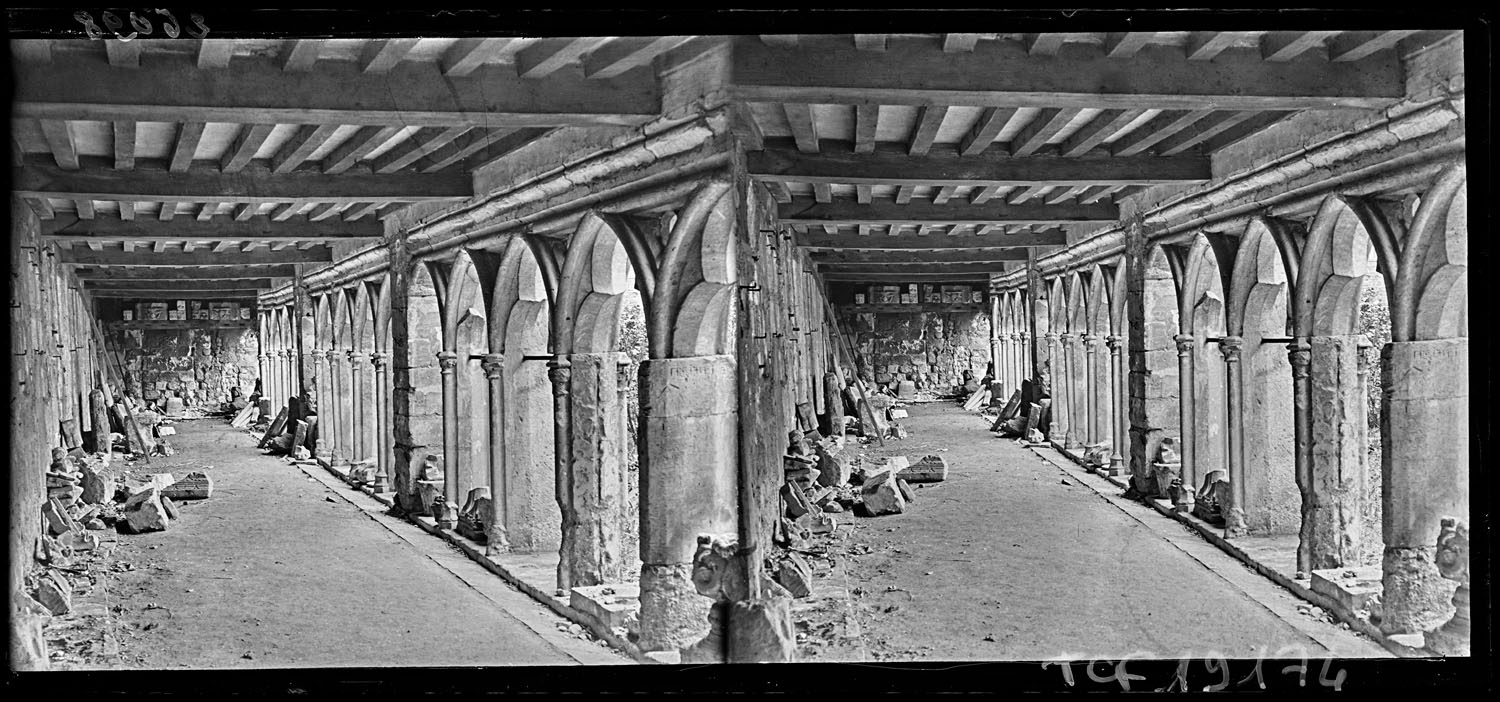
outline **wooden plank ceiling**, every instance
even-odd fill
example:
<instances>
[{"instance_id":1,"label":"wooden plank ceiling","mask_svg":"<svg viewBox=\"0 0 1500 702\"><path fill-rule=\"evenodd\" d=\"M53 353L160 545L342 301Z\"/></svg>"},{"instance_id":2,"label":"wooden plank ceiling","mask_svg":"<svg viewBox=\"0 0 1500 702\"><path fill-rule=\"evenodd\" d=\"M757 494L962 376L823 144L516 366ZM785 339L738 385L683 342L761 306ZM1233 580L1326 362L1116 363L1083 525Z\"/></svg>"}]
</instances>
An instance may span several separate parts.
<instances>
[{"instance_id":1,"label":"wooden plank ceiling","mask_svg":"<svg viewBox=\"0 0 1500 702\"><path fill-rule=\"evenodd\" d=\"M12 111L13 190L42 217L44 236L60 243L87 286L101 291L166 289L242 295L283 282L291 265L328 263L339 243L378 241L385 217L413 203L464 200L472 195L471 172L554 130L644 123L660 114L659 58L689 43L730 42L737 129L750 139L749 169L776 195L781 215L829 278L877 279L906 274L931 279L979 279L1024 259L1026 248L1063 246L1066 229L1116 221L1120 198L1152 185L1208 181L1211 153L1302 110L1378 109L1405 94L1396 45L1414 32L1239 32L1101 33L403 39L12 41L17 80Z\"/></svg>"},{"instance_id":2,"label":"wooden plank ceiling","mask_svg":"<svg viewBox=\"0 0 1500 702\"><path fill-rule=\"evenodd\" d=\"M658 116L661 106L652 61L693 37L589 37L579 38L209 40L12 40L17 82L12 109L13 191L41 216L44 237L58 242L86 287L103 296L158 295L244 297L285 282L296 265L332 262L337 244L369 244L382 238L382 219L414 202L461 201L473 195L471 172L554 130L599 125L637 125Z\"/></svg>"},{"instance_id":3,"label":"wooden plank ceiling","mask_svg":"<svg viewBox=\"0 0 1500 702\"><path fill-rule=\"evenodd\" d=\"M1372 109L1388 105L1405 94L1396 45L1415 32L1272 31L1019 34L829 35L769 35L735 38L733 96L747 104L739 130L760 147L746 159L753 176L770 187L799 244L810 249L826 280L973 281L1021 265L1027 248L1052 249L1068 242L1064 228L1084 231L1118 219L1120 199L1151 185L1205 183L1210 177L1210 155L1302 110Z\"/></svg>"}]
</instances>

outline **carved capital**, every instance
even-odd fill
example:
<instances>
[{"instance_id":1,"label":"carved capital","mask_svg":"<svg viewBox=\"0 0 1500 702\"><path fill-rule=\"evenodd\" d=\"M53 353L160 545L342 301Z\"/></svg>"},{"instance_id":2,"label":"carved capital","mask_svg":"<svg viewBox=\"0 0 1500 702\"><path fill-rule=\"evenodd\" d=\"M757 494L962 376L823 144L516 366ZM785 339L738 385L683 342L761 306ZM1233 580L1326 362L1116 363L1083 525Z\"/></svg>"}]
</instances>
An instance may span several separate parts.
<instances>
[{"instance_id":1,"label":"carved capital","mask_svg":"<svg viewBox=\"0 0 1500 702\"><path fill-rule=\"evenodd\" d=\"M338 349L329 348L324 351L324 355L328 362L331 364L335 362L338 356Z\"/></svg>"},{"instance_id":2,"label":"carved capital","mask_svg":"<svg viewBox=\"0 0 1500 702\"><path fill-rule=\"evenodd\" d=\"M1057 341L1059 339L1059 335L1055 333L1051 332L1047 332L1043 334L1044 339L1050 344Z\"/></svg>"},{"instance_id":3,"label":"carved capital","mask_svg":"<svg viewBox=\"0 0 1500 702\"><path fill-rule=\"evenodd\" d=\"M1087 353L1095 353L1103 338L1101 336L1093 334L1087 334L1082 337Z\"/></svg>"},{"instance_id":4,"label":"carved capital","mask_svg":"<svg viewBox=\"0 0 1500 702\"><path fill-rule=\"evenodd\" d=\"M501 380L504 367L504 355L492 353L485 355L481 363L482 368L488 380Z\"/></svg>"},{"instance_id":5,"label":"carved capital","mask_svg":"<svg viewBox=\"0 0 1500 702\"><path fill-rule=\"evenodd\" d=\"M438 352L437 356L442 374L455 374L459 356L456 352L448 351Z\"/></svg>"},{"instance_id":6,"label":"carved capital","mask_svg":"<svg viewBox=\"0 0 1500 702\"><path fill-rule=\"evenodd\" d=\"M1220 339L1220 350L1224 358L1227 363L1237 363L1241 360L1241 356L1243 341L1242 337L1232 336L1225 336Z\"/></svg>"},{"instance_id":7,"label":"carved capital","mask_svg":"<svg viewBox=\"0 0 1500 702\"><path fill-rule=\"evenodd\" d=\"M1304 379L1310 376L1311 346L1304 340L1295 340L1288 344L1288 357L1292 368L1294 379Z\"/></svg>"},{"instance_id":8,"label":"carved capital","mask_svg":"<svg viewBox=\"0 0 1500 702\"><path fill-rule=\"evenodd\" d=\"M345 352L346 357L351 367L358 368L358 359L363 356L363 354L351 349Z\"/></svg>"},{"instance_id":9,"label":"carved capital","mask_svg":"<svg viewBox=\"0 0 1500 702\"><path fill-rule=\"evenodd\" d=\"M316 364L324 363L330 358L329 354L323 349L313 349L310 354L312 361Z\"/></svg>"},{"instance_id":10,"label":"carved capital","mask_svg":"<svg viewBox=\"0 0 1500 702\"><path fill-rule=\"evenodd\" d=\"M269 354L259 354L258 359L261 363L265 363L269 361L273 357Z\"/></svg>"},{"instance_id":11,"label":"carved capital","mask_svg":"<svg viewBox=\"0 0 1500 702\"><path fill-rule=\"evenodd\" d=\"M390 357L390 354L386 352L374 352L370 354L370 359L371 363L377 371L385 369Z\"/></svg>"},{"instance_id":12,"label":"carved capital","mask_svg":"<svg viewBox=\"0 0 1500 702\"><path fill-rule=\"evenodd\" d=\"M1191 335L1179 334L1173 336L1173 340L1176 344L1179 356L1186 356L1194 351L1195 343L1195 338Z\"/></svg>"},{"instance_id":13,"label":"carved capital","mask_svg":"<svg viewBox=\"0 0 1500 702\"><path fill-rule=\"evenodd\" d=\"M1076 337L1076 335L1069 333L1062 333L1058 335L1058 339L1064 344L1068 344L1072 342Z\"/></svg>"},{"instance_id":14,"label":"carved capital","mask_svg":"<svg viewBox=\"0 0 1500 702\"><path fill-rule=\"evenodd\" d=\"M1105 339L1106 346L1113 352L1118 352L1122 347L1123 337L1119 335L1107 335Z\"/></svg>"}]
</instances>

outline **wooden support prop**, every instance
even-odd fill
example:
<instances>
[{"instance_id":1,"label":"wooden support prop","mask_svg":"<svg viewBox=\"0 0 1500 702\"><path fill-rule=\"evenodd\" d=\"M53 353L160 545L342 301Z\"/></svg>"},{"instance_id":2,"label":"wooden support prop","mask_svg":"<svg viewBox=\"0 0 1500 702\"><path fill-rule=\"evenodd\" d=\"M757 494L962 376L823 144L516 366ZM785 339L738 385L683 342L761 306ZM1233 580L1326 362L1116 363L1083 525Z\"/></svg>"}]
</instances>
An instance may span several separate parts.
<instances>
[{"instance_id":1,"label":"wooden support prop","mask_svg":"<svg viewBox=\"0 0 1500 702\"><path fill-rule=\"evenodd\" d=\"M281 434L287 423L288 417L288 407L283 407L267 429L258 445L258 448L264 448L268 446L273 439Z\"/></svg>"},{"instance_id":2,"label":"wooden support prop","mask_svg":"<svg viewBox=\"0 0 1500 702\"><path fill-rule=\"evenodd\" d=\"M93 433L91 451L95 453L102 453L108 458L113 454L110 440L111 428L108 406L105 401L105 396L101 386L89 392L89 400Z\"/></svg>"}]
</instances>

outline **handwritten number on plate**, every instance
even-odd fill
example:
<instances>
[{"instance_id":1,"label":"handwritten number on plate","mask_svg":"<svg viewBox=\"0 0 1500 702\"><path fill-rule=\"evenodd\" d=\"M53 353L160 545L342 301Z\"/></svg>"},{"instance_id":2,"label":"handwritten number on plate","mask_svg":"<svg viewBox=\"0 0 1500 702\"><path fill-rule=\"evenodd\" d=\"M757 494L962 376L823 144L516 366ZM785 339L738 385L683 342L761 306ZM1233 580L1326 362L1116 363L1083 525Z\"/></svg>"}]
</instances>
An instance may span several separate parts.
<instances>
[{"instance_id":1,"label":"handwritten number on plate","mask_svg":"<svg viewBox=\"0 0 1500 702\"><path fill-rule=\"evenodd\" d=\"M85 32L90 39L101 39L103 36L103 31L95 24L91 15L85 11L78 11L73 14L74 19L83 24Z\"/></svg>"},{"instance_id":2,"label":"handwritten number on plate","mask_svg":"<svg viewBox=\"0 0 1500 702\"><path fill-rule=\"evenodd\" d=\"M168 9L156 9L155 12L166 17L162 28L167 37L175 39L180 35L181 29L176 19Z\"/></svg>"}]
</instances>

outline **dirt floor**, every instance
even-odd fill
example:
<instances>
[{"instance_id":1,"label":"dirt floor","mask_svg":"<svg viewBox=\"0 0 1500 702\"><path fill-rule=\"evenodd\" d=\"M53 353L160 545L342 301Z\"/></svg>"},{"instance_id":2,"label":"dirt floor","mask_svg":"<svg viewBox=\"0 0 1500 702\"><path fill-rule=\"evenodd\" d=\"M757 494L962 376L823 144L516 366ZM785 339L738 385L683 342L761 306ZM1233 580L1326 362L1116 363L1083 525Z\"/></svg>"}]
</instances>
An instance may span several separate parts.
<instances>
[{"instance_id":1,"label":"dirt floor","mask_svg":"<svg viewBox=\"0 0 1500 702\"><path fill-rule=\"evenodd\" d=\"M53 618L44 631L55 669L261 668L522 665L630 662L627 658L581 636L566 622L411 524L369 512L343 499L281 458L260 455L253 438L219 418L178 422L179 435L169 438L177 454L134 469L138 473L206 471L215 480L212 498L179 504L180 516L167 531L134 535L99 532L108 542L96 555L74 557L74 614ZM485 577L481 578L462 569L468 565Z\"/></svg>"},{"instance_id":2,"label":"dirt floor","mask_svg":"<svg viewBox=\"0 0 1500 702\"><path fill-rule=\"evenodd\" d=\"M890 455L906 455L913 463L928 453L944 456L950 468L948 481L913 487L917 498L906 513L867 519L841 513L838 538L826 543L828 555L813 558L816 571L812 596L794 604L801 655L807 661L1025 660L1140 657L1147 658L1252 658L1299 645L1312 656L1330 656L1329 648L1310 637L1350 643L1339 655L1382 655L1380 648L1326 621L1320 610L1297 612L1292 596L1192 534L1188 550L1173 543L1189 530L1139 504L1133 515L1029 450L987 431L987 421L948 402L909 406L909 439L845 448L877 465Z\"/></svg>"}]
</instances>

